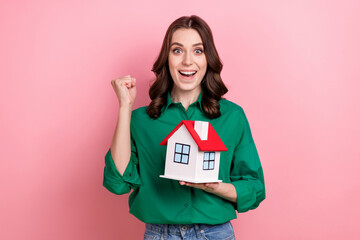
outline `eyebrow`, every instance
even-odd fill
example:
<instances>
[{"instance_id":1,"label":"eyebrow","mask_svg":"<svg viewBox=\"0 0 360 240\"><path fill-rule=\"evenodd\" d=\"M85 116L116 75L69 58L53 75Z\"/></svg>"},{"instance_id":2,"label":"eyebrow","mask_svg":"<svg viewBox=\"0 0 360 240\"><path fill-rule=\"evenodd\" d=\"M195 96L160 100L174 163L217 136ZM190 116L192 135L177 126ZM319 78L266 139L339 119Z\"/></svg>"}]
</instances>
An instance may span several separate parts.
<instances>
[{"instance_id":1,"label":"eyebrow","mask_svg":"<svg viewBox=\"0 0 360 240\"><path fill-rule=\"evenodd\" d=\"M183 47L184 45L180 43L176 42L174 42L170 45L172 46L173 45L177 45ZM196 43L191 46L196 46L203 45L203 43Z\"/></svg>"}]
</instances>

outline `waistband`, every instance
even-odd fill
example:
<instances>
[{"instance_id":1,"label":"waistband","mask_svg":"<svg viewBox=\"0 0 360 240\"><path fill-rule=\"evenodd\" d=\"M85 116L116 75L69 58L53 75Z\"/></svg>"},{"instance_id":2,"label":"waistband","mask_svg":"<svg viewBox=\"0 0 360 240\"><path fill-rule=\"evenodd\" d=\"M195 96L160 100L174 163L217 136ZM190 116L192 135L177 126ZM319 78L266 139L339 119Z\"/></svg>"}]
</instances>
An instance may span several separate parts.
<instances>
[{"instance_id":1,"label":"waistband","mask_svg":"<svg viewBox=\"0 0 360 240\"><path fill-rule=\"evenodd\" d=\"M197 237L197 238L201 238L202 234L209 228L213 227L215 225L203 224L184 224L186 225L178 224L150 224L148 223L145 225L146 231L162 234L166 240L167 235L170 234L174 235L181 234L182 231L192 230L193 229ZM230 222L229 221L222 224L219 224L215 226L230 224Z\"/></svg>"}]
</instances>

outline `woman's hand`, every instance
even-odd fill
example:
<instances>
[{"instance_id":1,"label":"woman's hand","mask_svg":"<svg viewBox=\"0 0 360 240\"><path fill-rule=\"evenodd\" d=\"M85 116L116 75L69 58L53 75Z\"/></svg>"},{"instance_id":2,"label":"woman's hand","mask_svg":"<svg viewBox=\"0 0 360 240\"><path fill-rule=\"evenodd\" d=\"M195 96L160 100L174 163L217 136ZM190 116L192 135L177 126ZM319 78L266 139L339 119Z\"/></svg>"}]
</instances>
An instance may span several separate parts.
<instances>
[{"instance_id":1,"label":"woman's hand","mask_svg":"<svg viewBox=\"0 0 360 240\"><path fill-rule=\"evenodd\" d=\"M136 79L130 76L131 75L127 75L113 80L112 79L111 83L116 94L119 102L120 107L132 107L136 97Z\"/></svg>"},{"instance_id":2,"label":"woman's hand","mask_svg":"<svg viewBox=\"0 0 360 240\"><path fill-rule=\"evenodd\" d=\"M180 186L181 185L185 185L187 186L196 188L201 189L208 192L213 193L214 193L219 186L221 184L217 182L213 183L193 183L181 181L179 181Z\"/></svg>"},{"instance_id":3,"label":"woman's hand","mask_svg":"<svg viewBox=\"0 0 360 240\"><path fill-rule=\"evenodd\" d=\"M227 200L232 202L236 202L237 200L237 195L236 190L233 184L229 183L218 182L210 183L192 183L183 181L179 181L179 185L184 185L190 187L201 189L207 192L214 194Z\"/></svg>"}]
</instances>

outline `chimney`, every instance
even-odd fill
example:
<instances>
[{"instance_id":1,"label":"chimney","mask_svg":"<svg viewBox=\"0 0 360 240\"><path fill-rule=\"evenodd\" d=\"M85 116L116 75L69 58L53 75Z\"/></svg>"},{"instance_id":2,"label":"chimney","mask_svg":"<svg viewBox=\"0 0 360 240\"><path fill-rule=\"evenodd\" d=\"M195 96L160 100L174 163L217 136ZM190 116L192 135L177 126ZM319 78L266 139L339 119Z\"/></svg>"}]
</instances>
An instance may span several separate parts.
<instances>
[{"instance_id":1,"label":"chimney","mask_svg":"<svg viewBox=\"0 0 360 240\"><path fill-rule=\"evenodd\" d=\"M208 138L208 134L209 122L199 121L195 121L194 128L197 133L199 136L201 140L207 140Z\"/></svg>"}]
</instances>

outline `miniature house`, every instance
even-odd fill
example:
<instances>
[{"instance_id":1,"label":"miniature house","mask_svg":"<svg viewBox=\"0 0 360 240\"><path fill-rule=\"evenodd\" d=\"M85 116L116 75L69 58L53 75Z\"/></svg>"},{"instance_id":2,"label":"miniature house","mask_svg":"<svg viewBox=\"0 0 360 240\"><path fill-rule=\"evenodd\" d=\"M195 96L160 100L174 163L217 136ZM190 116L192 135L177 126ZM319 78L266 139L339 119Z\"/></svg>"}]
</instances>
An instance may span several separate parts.
<instances>
[{"instance_id":1,"label":"miniature house","mask_svg":"<svg viewBox=\"0 0 360 240\"><path fill-rule=\"evenodd\" d=\"M209 122L182 120L160 144L163 145L167 145L165 168L165 173L159 177L196 183L215 182L222 182L218 179L220 160L220 151L227 151L226 147Z\"/></svg>"}]
</instances>

